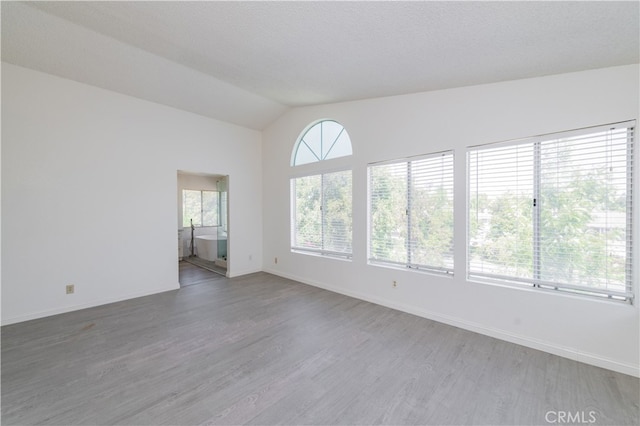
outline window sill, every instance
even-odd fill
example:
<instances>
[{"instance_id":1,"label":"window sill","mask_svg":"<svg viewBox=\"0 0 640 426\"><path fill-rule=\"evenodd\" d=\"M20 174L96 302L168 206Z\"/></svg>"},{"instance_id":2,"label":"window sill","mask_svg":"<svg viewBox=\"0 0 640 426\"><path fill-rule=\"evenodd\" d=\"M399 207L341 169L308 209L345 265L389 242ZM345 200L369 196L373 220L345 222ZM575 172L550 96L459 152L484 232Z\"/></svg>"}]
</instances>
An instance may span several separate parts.
<instances>
[{"instance_id":1,"label":"window sill","mask_svg":"<svg viewBox=\"0 0 640 426\"><path fill-rule=\"evenodd\" d=\"M306 255L322 258L332 259L342 261L348 262L352 262L352 254L345 254L326 252L310 250L306 250L297 248L291 248L291 253Z\"/></svg>"},{"instance_id":2,"label":"window sill","mask_svg":"<svg viewBox=\"0 0 640 426\"><path fill-rule=\"evenodd\" d=\"M538 294L550 295L556 297L563 297L577 300L594 302L620 306L634 306L633 299L626 299L610 298L604 295L582 293L559 289L559 290L535 286L532 284L524 284L504 282L496 280L485 279L474 277L471 278L467 276L466 282L473 285L478 284L499 287Z\"/></svg>"},{"instance_id":3,"label":"window sill","mask_svg":"<svg viewBox=\"0 0 640 426\"><path fill-rule=\"evenodd\" d=\"M379 267L389 269L405 271L422 274L453 279L454 276L453 271L449 271L433 269L424 268L410 267L400 264L396 265L388 263L372 261L371 260L366 263L370 266Z\"/></svg>"}]
</instances>

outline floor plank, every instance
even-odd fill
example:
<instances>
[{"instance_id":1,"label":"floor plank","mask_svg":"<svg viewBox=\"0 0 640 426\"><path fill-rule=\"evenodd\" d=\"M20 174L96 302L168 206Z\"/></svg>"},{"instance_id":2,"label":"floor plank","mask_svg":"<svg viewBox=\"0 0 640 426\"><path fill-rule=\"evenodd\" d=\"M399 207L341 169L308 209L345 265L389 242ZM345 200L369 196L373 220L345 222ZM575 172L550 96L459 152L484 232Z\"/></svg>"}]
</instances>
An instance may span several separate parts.
<instances>
[{"instance_id":1,"label":"floor plank","mask_svg":"<svg viewBox=\"0 0 640 426\"><path fill-rule=\"evenodd\" d=\"M179 261L179 282L181 287L187 286L224 278L224 274L213 272L215 271L208 270L188 261Z\"/></svg>"},{"instance_id":2,"label":"floor plank","mask_svg":"<svg viewBox=\"0 0 640 426\"><path fill-rule=\"evenodd\" d=\"M219 276L207 278L181 266L181 278L190 277L191 285L169 292L2 327L2 424L341 424L544 425L547 411L595 412L596 425L638 425L640 392L638 379L438 323L264 273L229 279Z\"/></svg>"},{"instance_id":3,"label":"floor plank","mask_svg":"<svg viewBox=\"0 0 640 426\"><path fill-rule=\"evenodd\" d=\"M217 265L214 261L210 261L196 257L186 257L180 262L181 266L184 263L191 264L202 268L209 271L216 273L225 277L227 276L227 272L226 268L221 267ZM186 268L186 265L183 266Z\"/></svg>"}]
</instances>

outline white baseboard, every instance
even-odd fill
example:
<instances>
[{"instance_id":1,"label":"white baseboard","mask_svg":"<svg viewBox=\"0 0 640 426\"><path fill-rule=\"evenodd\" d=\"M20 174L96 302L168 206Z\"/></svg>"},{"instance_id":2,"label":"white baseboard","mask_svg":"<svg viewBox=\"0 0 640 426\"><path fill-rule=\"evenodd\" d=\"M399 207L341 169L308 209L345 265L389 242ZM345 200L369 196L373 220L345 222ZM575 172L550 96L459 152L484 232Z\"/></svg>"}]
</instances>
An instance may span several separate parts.
<instances>
[{"instance_id":1,"label":"white baseboard","mask_svg":"<svg viewBox=\"0 0 640 426\"><path fill-rule=\"evenodd\" d=\"M118 302L125 300L137 298L179 289L180 287L179 283L177 283L173 286L145 292L130 293L125 295L97 300L75 305L66 306L49 310L40 311L14 317L4 318L3 317L1 326L32 320L79 310L103 305Z\"/></svg>"},{"instance_id":2,"label":"white baseboard","mask_svg":"<svg viewBox=\"0 0 640 426\"><path fill-rule=\"evenodd\" d=\"M432 312L413 306L382 299L365 294L344 289L270 269L264 269L265 272L337 293L394 309L477 333L563 357L636 377L640 377L640 366L621 362L593 354L581 352L574 348L567 347L490 327L453 317Z\"/></svg>"},{"instance_id":3,"label":"white baseboard","mask_svg":"<svg viewBox=\"0 0 640 426\"><path fill-rule=\"evenodd\" d=\"M234 270L228 274L228 277L231 278L237 277L250 274L261 272L264 270L262 269L245 269L247 270L242 270L238 271Z\"/></svg>"}]
</instances>

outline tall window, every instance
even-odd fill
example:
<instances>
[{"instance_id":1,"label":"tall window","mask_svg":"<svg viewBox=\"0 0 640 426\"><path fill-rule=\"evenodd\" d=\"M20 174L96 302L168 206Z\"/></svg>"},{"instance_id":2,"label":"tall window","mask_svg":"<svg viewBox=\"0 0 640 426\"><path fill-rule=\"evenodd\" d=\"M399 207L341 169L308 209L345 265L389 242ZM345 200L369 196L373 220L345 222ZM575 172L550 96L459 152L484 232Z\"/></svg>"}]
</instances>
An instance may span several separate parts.
<instances>
[{"instance_id":1,"label":"tall window","mask_svg":"<svg viewBox=\"0 0 640 426\"><path fill-rule=\"evenodd\" d=\"M445 152L409 160L369 165L369 262L447 273L453 273L453 152Z\"/></svg>"},{"instance_id":2,"label":"tall window","mask_svg":"<svg viewBox=\"0 0 640 426\"><path fill-rule=\"evenodd\" d=\"M292 166L297 166L314 163L309 167L315 174L291 179L292 226L291 247L295 251L350 258L352 253L352 170L326 172L326 166L332 159L351 155L352 151L350 139L343 126L332 120L323 120L312 125L302 133L293 149L292 158Z\"/></svg>"},{"instance_id":3,"label":"tall window","mask_svg":"<svg viewBox=\"0 0 640 426\"><path fill-rule=\"evenodd\" d=\"M292 248L296 250L312 252L328 255L350 257L352 252L352 199L351 170L292 179L293 206L294 220Z\"/></svg>"},{"instance_id":4,"label":"tall window","mask_svg":"<svg viewBox=\"0 0 640 426\"><path fill-rule=\"evenodd\" d=\"M216 226L220 226L219 219L219 192L215 191L197 190L188 190L184 189L182 194L183 206L183 226L188 228L191 224L191 220L193 220L193 225L197 227Z\"/></svg>"},{"instance_id":5,"label":"tall window","mask_svg":"<svg viewBox=\"0 0 640 426\"><path fill-rule=\"evenodd\" d=\"M469 277L600 296L630 301L632 297L632 213L633 123L624 123L600 128L593 128L510 143L473 147L468 152L469 191L468 258Z\"/></svg>"}]
</instances>

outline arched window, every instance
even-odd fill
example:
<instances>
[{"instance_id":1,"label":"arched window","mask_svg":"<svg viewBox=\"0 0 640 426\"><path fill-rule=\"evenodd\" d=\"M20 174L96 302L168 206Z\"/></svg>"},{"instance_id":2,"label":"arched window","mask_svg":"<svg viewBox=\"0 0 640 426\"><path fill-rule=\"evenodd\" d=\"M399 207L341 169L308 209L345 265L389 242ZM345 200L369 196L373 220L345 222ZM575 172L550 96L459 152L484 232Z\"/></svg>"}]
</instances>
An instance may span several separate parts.
<instances>
[{"instance_id":1,"label":"arched window","mask_svg":"<svg viewBox=\"0 0 640 426\"><path fill-rule=\"evenodd\" d=\"M351 142L348 133L342 125L333 120L322 120L313 124L304 131L298 139L293 151L291 165L296 166L330 159L352 155Z\"/></svg>"},{"instance_id":2,"label":"arched window","mask_svg":"<svg viewBox=\"0 0 640 426\"><path fill-rule=\"evenodd\" d=\"M321 164L312 167L313 173L302 176L298 175L291 179L292 221L291 250L297 252L350 259L352 252L352 171L348 169L336 170L334 162L332 169L324 169ZM298 166L351 155L352 151L351 142L347 132L342 125L333 120L321 120L310 125L301 134L294 147L291 158L291 166Z\"/></svg>"}]
</instances>

